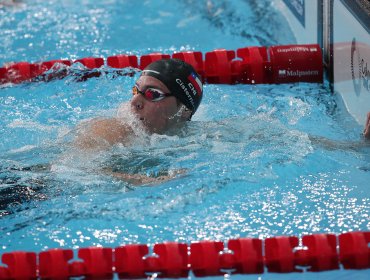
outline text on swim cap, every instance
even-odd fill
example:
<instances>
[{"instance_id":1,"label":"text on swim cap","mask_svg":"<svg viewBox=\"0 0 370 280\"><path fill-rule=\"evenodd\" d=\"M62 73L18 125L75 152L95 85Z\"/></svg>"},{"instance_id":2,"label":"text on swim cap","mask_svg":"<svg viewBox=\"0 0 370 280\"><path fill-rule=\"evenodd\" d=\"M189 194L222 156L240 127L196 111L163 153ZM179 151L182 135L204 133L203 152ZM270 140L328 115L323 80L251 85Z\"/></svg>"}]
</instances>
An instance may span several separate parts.
<instances>
[{"instance_id":1,"label":"text on swim cap","mask_svg":"<svg viewBox=\"0 0 370 280\"><path fill-rule=\"evenodd\" d=\"M195 107L194 104L193 98L190 94L188 90L185 85L181 79L177 78L176 81L176 83L180 85L181 88L185 93L187 97L191 103L191 104L193 108Z\"/></svg>"}]
</instances>

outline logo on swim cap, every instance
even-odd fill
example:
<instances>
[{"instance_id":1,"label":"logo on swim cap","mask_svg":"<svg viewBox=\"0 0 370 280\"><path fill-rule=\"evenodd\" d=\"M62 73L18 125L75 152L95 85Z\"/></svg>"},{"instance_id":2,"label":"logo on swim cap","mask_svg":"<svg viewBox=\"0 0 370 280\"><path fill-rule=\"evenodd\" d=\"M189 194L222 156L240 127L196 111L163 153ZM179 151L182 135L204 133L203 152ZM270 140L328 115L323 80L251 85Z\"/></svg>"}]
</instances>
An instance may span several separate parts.
<instances>
[{"instance_id":1,"label":"logo on swim cap","mask_svg":"<svg viewBox=\"0 0 370 280\"><path fill-rule=\"evenodd\" d=\"M190 82L189 86L192 91L194 95L200 95L202 91L202 83L198 77L193 71L188 77L188 79ZM195 88L195 93L194 91Z\"/></svg>"}]
</instances>

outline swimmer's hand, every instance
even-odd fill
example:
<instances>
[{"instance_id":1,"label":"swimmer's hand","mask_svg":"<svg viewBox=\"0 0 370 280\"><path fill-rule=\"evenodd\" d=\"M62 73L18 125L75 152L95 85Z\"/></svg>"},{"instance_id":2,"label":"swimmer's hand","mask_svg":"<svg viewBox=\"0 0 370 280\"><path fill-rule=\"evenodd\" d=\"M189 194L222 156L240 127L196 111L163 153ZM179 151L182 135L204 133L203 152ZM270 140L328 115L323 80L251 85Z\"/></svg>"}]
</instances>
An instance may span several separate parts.
<instances>
[{"instance_id":1,"label":"swimmer's hand","mask_svg":"<svg viewBox=\"0 0 370 280\"><path fill-rule=\"evenodd\" d=\"M366 139L370 140L370 113L369 111L367 115L367 119L366 121L364 130L363 135Z\"/></svg>"},{"instance_id":2,"label":"swimmer's hand","mask_svg":"<svg viewBox=\"0 0 370 280\"><path fill-rule=\"evenodd\" d=\"M133 185L154 185L166 182L186 173L187 169L183 169L173 170L169 171L167 175L162 175L156 176L152 175L148 176L143 174L129 174L125 173L117 172L107 169L103 169L103 172L107 175L111 176L117 179L122 180Z\"/></svg>"},{"instance_id":3,"label":"swimmer's hand","mask_svg":"<svg viewBox=\"0 0 370 280\"><path fill-rule=\"evenodd\" d=\"M108 118L106 119L94 119L83 124L79 127L77 131L77 135L74 141L74 146L80 149L87 150L103 150L108 148L115 144L119 143L124 144L128 141L128 136L133 132L130 128L119 120L115 118Z\"/></svg>"}]
</instances>

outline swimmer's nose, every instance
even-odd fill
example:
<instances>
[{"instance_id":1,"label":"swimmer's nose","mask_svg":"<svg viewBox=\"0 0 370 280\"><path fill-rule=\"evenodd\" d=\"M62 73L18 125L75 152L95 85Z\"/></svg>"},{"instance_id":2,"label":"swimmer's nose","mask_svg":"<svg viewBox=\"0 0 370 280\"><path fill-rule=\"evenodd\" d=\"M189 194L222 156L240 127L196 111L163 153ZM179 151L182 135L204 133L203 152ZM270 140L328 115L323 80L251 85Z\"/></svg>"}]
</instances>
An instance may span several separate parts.
<instances>
[{"instance_id":1,"label":"swimmer's nose","mask_svg":"<svg viewBox=\"0 0 370 280\"><path fill-rule=\"evenodd\" d=\"M131 106L133 110L137 111L142 110L144 106L143 97L139 94L138 94L134 96L133 97L131 101Z\"/></svg>"}]
</instances>

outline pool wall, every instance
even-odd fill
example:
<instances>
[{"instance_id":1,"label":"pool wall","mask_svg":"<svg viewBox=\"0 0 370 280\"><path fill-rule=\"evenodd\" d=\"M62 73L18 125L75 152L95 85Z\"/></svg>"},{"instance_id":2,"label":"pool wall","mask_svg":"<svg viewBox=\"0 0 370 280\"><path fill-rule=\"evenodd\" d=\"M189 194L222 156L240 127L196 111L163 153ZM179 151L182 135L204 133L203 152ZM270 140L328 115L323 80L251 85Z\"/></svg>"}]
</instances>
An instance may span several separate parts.
<instances>
[{"instance_id":1,"label":"pool wall","mask_svg":"<svg viewBox=\"0 0 370 280\"><path fill-rule=\"evenodd\" d=\"M297 44L318 43L322 47L326 69L326 73L333 92L340 95L342 100L348 111L359 124L363 125L365 121L366 113L370 111L370 72L369 68L370 62L370 2L358 0L341 0L337 1L329 0L276 0L275 5L283 14L287 20L296 38Z\"/></svg>"}]
</instances>

